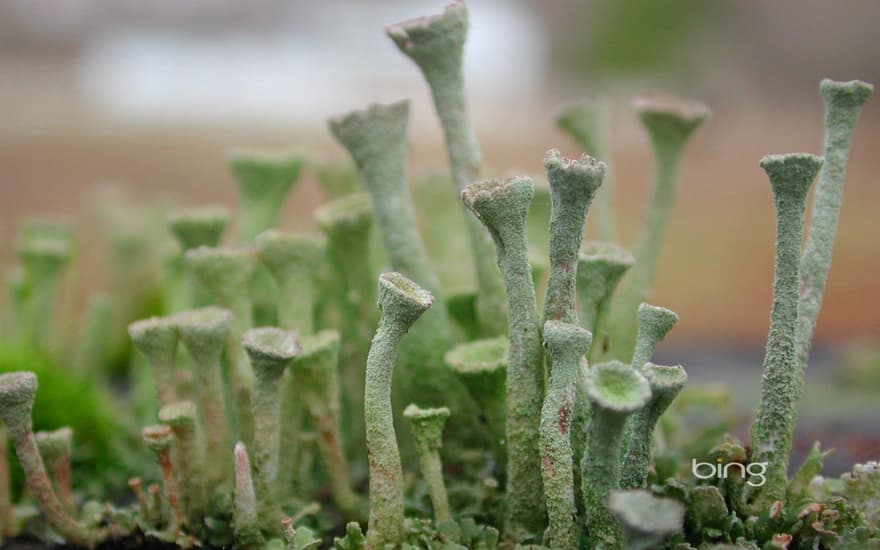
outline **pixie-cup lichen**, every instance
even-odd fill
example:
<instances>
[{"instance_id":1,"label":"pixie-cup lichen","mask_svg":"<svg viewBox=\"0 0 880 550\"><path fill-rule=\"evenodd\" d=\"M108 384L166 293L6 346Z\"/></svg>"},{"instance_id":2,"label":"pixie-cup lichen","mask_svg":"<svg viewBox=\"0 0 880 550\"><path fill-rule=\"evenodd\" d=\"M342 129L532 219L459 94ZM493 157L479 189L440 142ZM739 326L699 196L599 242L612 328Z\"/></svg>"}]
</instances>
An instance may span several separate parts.
<instances>
[{"instance_id":1,"label":"pixie-cup lichen","mask_svg":"<svg viewBox=\"0 0 880 550\"><path fill-rule=\"evenodd\" d=\"M540 445L543 483L549 523L544 543L551 548L577 550L579 538L575 521L576 506L574 487L574 462L570 433L581 359L589 349L592 339L589 332L576 325L561 321L549 320L544 323L543 335L548 363L549 379L541 415L540 432Z\"/></svg>"},{"instance_id":2,"label":"pixie-cup lichen","mask_svg":"<svg viewBox=\"0 0 880 550\"><path fill-rule=\"evenodd\" d=\"M172 539L176 538L186 523L180 500L180 493L177 482L177 478L171 456L172 445L174 441L174 435L172 430L168 425L160 424L143 428L142 434L145 445L154 453L161 472L164 499L167 504L171 517L166 531L171 535Z\"/></svg>"},{"instance_id":3,"label":"pixie-cup lichen","mask_svg":"<svg viewBox=\"0 0 880 550\"><path fill-rule=\"evenodd\" d=\"M650 291L671 212L677 195L678 177L683 151L692 134L712 113L703 103L666 96L646 96L635 99L634 106L642 123L649 135L655 160L655 173L651 196L642 225L632 249L636 262L622 282L612 310L612 331L614 336L610 355L621 360L628 360L634 345L637 327L634 313L639 303L646 300Z\"/></svg>"},{"instance_id":4,"label":"pixie-cup lichen","mask_svg":"<svg viewBox=\"0 0 880 550\"><path fill-rule=\"evenodd\" d=\"M170 317L153 317L137 321L129 325L128 331L134 346L146 356L150 366L159 403L164 406L177 401L176 377L174 371L179 336L178 327L174 318Z\"/></svg>"},{"instance_id":5,"label":"pixie-cup lichen","mask_svg":"<svg viewBox=\"0 0 880 550\"><path fill-rule=\"evenodd\" d=\"M51 431L43 431L35 433L35 439L43 461L50 472L58 492L58 498L68 513L75 514L75 504L71 487L71 458L73 443L73 430L68 426Z\"/></svg>"},{"instance_id":6,"label":"pixie-cup lichen","mask_svg":"<svg viewBox=\"0 0 880 550\"><path fill-rule=\"evenodd\" d=\"M232 323L232 314L227 310L214 307L209 307L180 313L175 316L181 340L191 357L195 376L199 409L206 436L206 480L211 494L211 488L232 481L232 464L224 455L232 445L229 431L221 362L221 356L227 344Z\"/></svg>"},{"instance_id":7,"label":"pixie-cup lichen","mask_svg":"<svg viewBox=\"0 0 880 550\"><path fill-rule=\"evenodd\" d=\"M591 349L591 358L600 357L609 347L607 331L607 321L612 297L621 279L636 261L628 251L612 242L598 241L584 243L578 256L577 275L577 289L579 308L579 323L592 333L596 343Z\"/></svg>"},{"instance_id":8,"label":"pixie-cup lichen","mask_svg":"<svg viewBox=\"0 0 880 550\"><path fill-rule=\"evenodd\" d=\"M482 160L479 144L468 114L465 93L463 63L463 54L469 25L467 8L463 1L459 0L447 6L442 14L416 18L385 27L387 34L404 54L415 62L421 71L431 90L435 108L444 132L453 183L459 193L468 185L480 178ZM501 276L492 259L492 243L484 228L473 216L466 212L466 225L471 244L478 289L476 308L479 325L486 336L502 335L506 328L506 304Z\"/></svg>"},{"instance_id":9,"label":"pixie-cup lichen","mask_svg":"<svg viewBox=\"0 0 880 550\"><path fill-rule=\"evenodd\" d=\"M257 493L260 520L266 531L278 531L281 515L276 499L281 429L281 381L285 370L293 358L302 350L297 333L273 327L263 327L249 330L243 335L242 346L248 355L254 375L254 386L252 400L252 407L254 422L254 471L256 478L255 489Z\"/></svg>"},{"instance_id":10,"label":"pixie-cup lichen","mask_svg":"<svg viewBox=\"0 0 880 550\"><path fill-rule=\"evenodd\" d=\"M641 369L651 358L658 343L662 341L678 321L678 314L668 309L646 303L640 303L637 314L638 330L631 365L637 369Z\"/></svg>"},{"instance_id":11,"label":"pixie-cup lichen","mask_svg":"<svg viewBox=\"0 0 880 550\"><path fill-rule=\"evenodd\" d=\"M188 526L198 534L201 532L206 508L205 478L203 469L205 465L204 446L202 431L199 421L196 403L187 400L168 405L159 410L159 421L170 427L174 435L176 464L177 463L177 479L180 490L183 507L186 513Z\"/></svg>"},{"instance_id":12,"label":"pixie-cup lichen","mask_svg":"<svg viewBox=\"0 0 880 550\"><path fill-rule=\"evenodd\" d=\"M651 397L647 404L630 418L625 433L622 471L620 485L624 489L645 488L650 462L654 431L659 419L682 389L687 381L687 374L681 366L664 366L647 363L640 370L650 385Z\"/></svg>"},{"instance_id":13,"label":"pixie-cup lichen","mask_svg":"<svg viewBox=\"0 0 880 550\"><path fill-rule=\"evenodd\" d=\"M577 323L576 302L577 260L582 241L587 212L596 192L602 184L606 169L605 164L584 154L579 160L564 159L556 149L547 152L543 160L551 191L550 236L549 249L550 271L544 303L544 321L555 320L571 323Z\"/></svg>"},{"instance_id":14,"label":"pixie-cup lichen","mask_svg":"<svg viewBox=\"0 0 880 550\"><path fill-rule=\"evenodd\" d=\"M766 509L771 503L784 497L787 480L787 468L795 424L799 371L796 342L797 335L799 288L799 262L807 197L810 188L823 162L822 158L807 154L799 153L784 155L767 155L761 161L761 166L769 176L777 215L775 271L770 326L763 365L761 401L751 429L752 462L768 462L766 483L759 487L751 487L749 499L755 509Z\"/></svg>"},{"instance_id":15,"label":"pixie-cup lichen","mask_svg":"<svg viewBox=\"0 0 880 550\"><path fill-rule=\"evenodd\" d=\"M619 487L621 467L620 462L620 449L624 427L629 416L643 407L650 401L651 393L649 382L637 371L617 360L592 366L586 379L586 392L591 405L588 445L581 467L582 494L591 548L623 549L620 525L607 506L610 493Z\"/></svg>"},{"instance_id":16,"label":"pixie-cup lichen","mask_svg":"<svg viewBox=\"0 0 880 550\"><path fill-rule=\"evenodd\" d=\"M404 516L403 497L403 475L393 422L391 399L391 385L395 362L401 341L411 327L433 303L433 295L400 273L392 272L379 275L378 304L381 310L379 325L373 338L366 364L365 405L366 437L369 456L369 526L367 536L368 548L380 548L386 544L396 545L402 541Z\"/></svg>"},{"instance_id":17,"label":"pixie-cup lichen","mask_svg":"<svg viewBox=\"0 0 880 550\"><path fill-rule=\"evenodd\" d=\"M545 511L534 503L534 495L543 494L538 443L540 412L542 406L544 381L541 343L534 285L529 262L526 229L527 212L533 195L533 184L529 178L516 177L504 180L490 180L469 185L462 192L463 201L488 229L496 245L498 263L503 276L508 298L508 337L510 342L506 384L507 398L506 429L508 498L505 529L511 539L518 540L541 529Z\"/></svg>"},{"instance_id":18,"label":"pixie-cup lichen","mask_svg":"<svg viewBox=\"0 0 880 550\"><path fill-rule=\"evenodd\" d=\"M36 499L41 512L50 525L69 543L90 549L109 535L107 528L91 528L77 521L68 514L54 492L38 448L32 429L32 408L38 385L35 375L30 372L13 372L0 375L0 418L11 437L19 462L23 469L28 487Z\"/></svg>"},{"instance_id":19,"label":"pixie-cup lichen","mask_svg":"<svg viewBox=\"0 0 880 550\"><path fill-rule=\"evenodd\" d=\"M422 474L426 482L434 513L435 520L438 524L449 521L451 517L450 508L445 483L443 477L443 469L439 451L442 445L442 439L443 429L450 414L449 409L445 407L424 409L414 404L410 404L404 411L404 416L409 422L412 434L415 440Z\"/></svg>"}]
</instances>

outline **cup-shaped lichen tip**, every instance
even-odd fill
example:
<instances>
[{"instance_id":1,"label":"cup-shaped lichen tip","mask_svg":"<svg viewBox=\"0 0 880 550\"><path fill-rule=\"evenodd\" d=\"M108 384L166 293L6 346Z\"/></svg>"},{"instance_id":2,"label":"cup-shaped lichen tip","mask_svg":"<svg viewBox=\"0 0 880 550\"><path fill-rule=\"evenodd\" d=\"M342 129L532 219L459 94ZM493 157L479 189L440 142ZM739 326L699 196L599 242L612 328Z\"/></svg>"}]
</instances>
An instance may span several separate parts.
<instances>
[{"instance_id":1,"label":"cup-shaped lichen tip","mask_svg":"<svg viewBox=\"0 0 880 550\"><path fill-rule=\"evenodd\" d=\"M333 117L328 120L328 126L337 140L347 148L357 164L363 167L362 163L367 158L380 153L386 144L404 139L409 113L409 100L403 100L388 104L373 103L364 109L351 112Z\"/></svg>"},{"instance_id":2,"label":"cup-shaped lichen tip","mask_svg":"<svg viewBox=\"0 0 880 550\"><path fill-rule=\"evenodd\" d=\"M213 206L206 206L179 210L172 213L169 217L169 229L178 241L184 251L202 246L217 246L223 232L229 221L229 212L225 207Z\"/></svg>"},{"instance_id":3,"label":"cup-shaped lichen tip","mask_svg":"<svg viewBox=\"0 0 880 550\"><path fill-rule=\"evenodd\" d=\"M128 332L134 346L143 353L152 361L161 362L168 365L173 361L179 337L179 333L176 318L170 317L152 317L132 322L128 328Z\"/></svg>"},{"instance_id":4,"label":"cup-shaped lichen tip","mask_svg":"<svg viewBox=\"0 0 880 550\"><path fill-rule=\"evenodd\" d=\"M680 365L669 366L656 364L648 362L644 366L642 373L650 385L652 392L664 392L669 390L678 391L686 384L688 378L685 369Z\"/></svg>"},{"instance_id":5,"label":"cup-shaped lichen tip","mask_svg":"<svg viewBox=\"0 0 880 550\"><path fill-rule=\"evenodd\" d=\"M6 426L13 438L18 437L28 432L31 428L31 416L33 403L38 386L36 375L28 370L0 375L0 419Z\"/></svg>"},{"instance_id":6,"label":"cup-shaped lichen tip","mask_svg":"<svg viewBox=\"0 0 880 550\"><path fill-rule=\"evenodd\" d=\"M443 13L420 17L400 22L386 26L386 33L404 53L413 58L417 63L421 64L426 61L441 61L444 55L450 55L447 51L458 52L459 58L466 39L468 24L468 16L466 7L463 1L459 0L446 6Z\"/></svg>"},{"instance_id":7,"label":"cup-shaped lichen tip","mask_svg":"<svg viewBox=\"0 0 880 550\"><path fill-rule=\"evenodd\" d=\"M348 229L364 229L372 223L373 211L370 195L366 193L353 193L328 202L314 211L314 216L320 228L326 233L331 235L344 232Z\"/></svg>"},{"instance_id":8,"label":"cup-shaped lichen tip","mask_svg":"<svg viewBox=\"0 0 880 550\"><path fill-rule=\"evenodd\" d=\"M487 373L506 368L509 344L509 340L505 335L495 338L479 340L458 345L444 355L444 362L456 372L463 375L474 374L483 372Z\"/></svg>"},{"instance_id":9,"label":"cup-shaped lichen tip","mask_svg":"<svg viewBox=\"0 0 880 550\"><path fill-rule=\"evenodd\" d=\"M296 181L305 163L305 157L303 153L295 150L255 150L244 148L232 148L227 153L227 160L242 187L248 192L262 193L270 189L286 190Z\"/></svg>"},{"instance_id":10,"label":"cup-shaped lichen tip","mask_svg":"<svg viewBox=\"0 0 880 550\"><path fill-rule=\"evenodd\" d=\"M812 183L819 171L823 163L822 157L804 153L794 153L790 154L765 155L760 162L760 166L768 175L775 196L786 196L801 197L807 194Z\"/></svg>"},{"instance_id":11,"label":"cup-shaped lichen tip","mask_svg":"<svg viewBox=\"0 0 880 550\"><path fill-rule=\"evenodd\" d=\"M644 327L653 336L655 336L658 341L663 339L678 321L679 317L675 312L669 309L643 302L639 305L638 316L640 327Z\"/></svg>"},{"instance_id":12,"label":"cup-shaped lichen tip","mask_svg":"<svg viewBox=\"0 0 880 550\"><path fill-rule=\"evenodd\" d=\"M188 310L174 315L179 331L181 339L189 352L194 356L203 357L218 354L227 341L233 318L232 312L218 307L207 307L198 309Z\"/></svg>"},{"instance_id":13,"label":"cup-shaped lichen tip","mask_svg":"<svg viewBox=\"0 0 880 550\"><path fill-rule=\"evenodd\" d=\"M145 444L150 450L156 453L161 453L170 449L174 438L172 430L170 426L163 424L158 424L143 428L142 433L142 437Z\"/></svg>"},{"instance_id":14,"label":"cup-shaped lichen tip","mask_svg":"<svg viewBox=\"0 0 880 550\"><path fill-rule=\"evenodd\" d=\"M578 276L583 271L591 276L602 274L602 278L607 282L616 281L635 263L635 258L629 251L615 243L604 241L588 241L583 244L578 256Z\"/></svg>"},{"instance_id":15,"label":"cup-shaped lichen tip","mask_svg":"<svg viewBox=\"0 0 880 550\"><path fill-rule=\"evenodd\" d=\"M589 372L586 379L586 391L590 401L607 410L620 413L631 413L643 407L651 397L650 385L642 374L617 360L595 365Z\"/></svg>"},{"instance_id":16,"label":"cup-shaped lichen tip","mask_svg":"<svg viewBox=\"0 0 880 550\"><path fill-rule=\"evenodd\" d=\"M601 186L607 167L605 163L587 154L582 154L579 159L572 159L564 157L557 149L552 149L546 152L544 159L544 166L552 187L560 186L579 188L586 185L588 192L593 193Z\"/></svg>"},{"instance_id":17,"label":"cup-shaped lichen tip","mask_svg":"<svg viewBox=\"0 0 880 550\"><path fill-rule=\"evenodd\" d=\"M185 257L186 265L193 270L197 277L213 291L224 289L239 289L245 286L250 279L256 267L256 256L253 250L244 248L230 248L201 246L186 252Z\"/></svg>"},{"instance_id":18,"label":"cup-shaped lichen tip","mask_svg":"<svg viewBox=\"0 0 880 550\"><path fill-rule=\"evenodd\" d=\"M578 356L586 354L592 342L592 334L588 331L574 324L556 320L549 320L544 323L543 335L544 345L552 356L555 350L565 350L566 353L576 353Z\"/></svg>"},{"instance_id":19,"label":"cup-shaped lichen tip","mask_svg":"<svg viewBox=\"0 0 880 550\"><path fill-rule=\"evenodd\" d=\"M287 331L273 327L262 327L249 330L243 336L242 345L247 353L255 369L255 374L260 375L261 370L270 370L279 375L290 360L294 358L301 350L299 339L296 331Z\"/></svg>"},{"instance_id":20,"label":"cup-shaped lichen tip","mask_svg":"<svg viewBox=\"0 0 880 550\"><path fill-rule=\"evenodd\" d=\"M534 186L530 178L522 176L518 176L505 179L493 179L477 182L467 186L462 190L461 197L466 207L472 211L487 227L497 240L499 231L508 220L525 220L531 200L534 194Z\"/></svg>"},{"instance_id":21,"label":"cup-shaped lichen tip","mask_svg":"<svg viewBox=\"0 0 880 550\"><path fill-rule=\"evenodd\" d=\"M409 421L412 427L412 433L419 444L429 448L439 448L442 444L442 434L446 421L450 415L450 411L447 407L431 408L421 408L414 404L409 404L403 412L405 418Z\"/></svg>"},{"instance_id":22,"label":"cup-shaped lichen tip","mask_svg":"<svg viewBox=\"0 0 880 550\"><path fill-rule=\"evenodd\" d=\"M630 490L612 492L609 499L609 508L621 523L627 536L627 547L636 550L652 547L667 537L680 531L683 526L685 510L683 505L676 500L656 497L646 490Z\"/></svg>"},{"instance_id":23,"label":"cup-shaped lichen tip","mask_svg":"<svg viewBox=\"0 0 880 550\"><path fill-rule=\"evenodd\" d=\"M396 272L382 273L379 278L378 297L377 301L385 316L410 326L433 304L433 295L402 274Z\"/></svg>"},{"instance_id":24,"label":"cup-shaped lichen tip","mask_svg":"<svg viewBox=\"0 0 880 550\"><path fill-rule=\"evenodd\" d=\"M42 457L44 461L50 468L60 460L70 457L72 451L73 441L73 430L69 427L63 427L53 431L40 431L35 434L35 438Z\"/></svg>"},{"instance_id":25,"label":"cup-shaped lichen tip","mask_svg":"<svg viewBox=\"0 0 880 550\"><path fill-rule=\"evenodd\" d=\"M260 258L272 271L281 273L286 266L295 262L310 265L315 265L322 259L326 245L325 241L321 236L317 235L286 233L271 229L257 235L256 244L260 254Z\"/></svg>"},{"instance_id":26,"label":"cup-shaped lichen tip","mask_svg":"<svg viewBox=\"0 0 880 550\"><path fill-rule=\"evenodd\" d=\"M158 417L160 422L174 428L194 429L197 419L197 406L193 401L187 400L183 400L163 407L159 410Z\"/></svg>"},{"instance_id":27,"label":"cup-shaped lichen tip","mask_svg":"<svg viewBox=\"0 0 880 550\"><path fill-rule=\"evenodd\" d=\"M610 108L609 101L604 97L587 97L562 107L556 117L556 123L558 127L567 133L590 155L599 155L603 153L606 146L604 133L610 117Z\"/></svg>"},{"instance_id":28,"label":"cup-shaped lichen tip","mask_svg":"<svg viewBox=\"0 0 880 550\"><path fill-rule=\"evenodd\" d=\"M301 367L306 365L325 364L322 360L325 358L331 358L338 354L341 341L340 333L333 329L326 329L314 334L303 337L300 349L292 363L293 368ZM335 361L326 361L327 366L335 366Z\"/></svg>"},{"instance_id":29,"label":"cup-shaped lichen tip","mask_svg":"<svg viewBox=\"0 0 880 550\"><path fill-rule=\"evenodd\" d=\"M46 236L37 236L30 238L20 238L16 248L18 257L24 262L38 262L47 267L61 268L71 257L72 253L70 242L59 238Z\"/></svg>"},{"instance_id":30,"label":"cup-shaped lichen tip","mask_svg":"<svg viewBox=\"0 0 880 550\"><path fill-rule=\"evenodd\" d=\"M871 94L874 88L872 84L857 80L847 81L836 81L825 78L820 83L820 93L826 101L851 106L859 106L863 104Z\"/></svg>"},{"instance_id":31,"label":"cup-shaped lichen tip","mask_svg":"<svg viewBox=\"0 0 880 550\"><path fill-rule=\"evenodd\" d=\"M633 100L633 106L637 112L642 122L651 134L658 138L674 140L682 142L688 138L692 132L711 116L711 110L705 105L697 101L683 99L668 95L660 94L642 96Z\"/></svg>"}]
</instances>

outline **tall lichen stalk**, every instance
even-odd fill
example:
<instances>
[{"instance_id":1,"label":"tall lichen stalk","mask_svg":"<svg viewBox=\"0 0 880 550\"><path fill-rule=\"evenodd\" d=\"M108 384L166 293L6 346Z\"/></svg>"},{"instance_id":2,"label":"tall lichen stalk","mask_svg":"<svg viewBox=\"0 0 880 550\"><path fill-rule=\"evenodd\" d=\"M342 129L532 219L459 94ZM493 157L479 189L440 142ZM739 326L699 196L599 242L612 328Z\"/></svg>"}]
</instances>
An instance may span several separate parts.
<instances>
[{"instance_id":1,"label":"tall lichen stalk","mask_svg":"<svg viewBox=\"0 0 880 550\"><path fill-rule=\"evenodd\" d=\"M385 30L401 51L417 64L430 87L435 107L443 128L453 181L459 194L466 186L480 178L482 161L480 147L468 114L465 93L463 63L463 52L468 30L468 13L463 0L448 5L442 14L415 19L388 26ZM506 302L501 274L492 260L492 242L484 228L469 212L465 212L466 224L472 248L475 271L479 293L476 305L479 324L486 337L503 334L506 329Z\"/></svg>"},{"instance_id":2,"label":"tall lichen stalk","mask_svg":"<svg viewBox=\"0 0 880 550\"><path fill-rule=\"evenodd\" d=\"M469 185L462 192L463 201L488 229L496 245L498 262L507 289L509 317L508 326L509 352L506 387L507 395L507 503L505 531L509 539L518 540L540 530L544 522L544 510L535 504L534 497L543 493L538 438L544 383L542 353L534 284L529 263L526 235L526 219L533 192L533 184L529 178L517 177L504 180L490 180Z\"/></svg>"},{"instance_id":3,"label":"tall lichen stalk","mask_svg":"<svg viewBox=\"0 0 880 550\"><path fill-rule=\"evenodd\" d=\"M655 160L654 179L651 195L639 233L631 249L636 262L624 278L613 302L611 324L610 357L628 361L634 345L637 331L635 313L638 304L647 299L650 292L668 223L677 196L680 165L684 149L692 134L710 115L710 110L701 103L665 96L639 98L634 103L642 123L649 135Z\"/></svg>"},{"instance_id":4,"label":"tall lichen stalk","mask_svg":"<svg viewBox=\"0 0 880 550\"><path fill-rule=\"evenodd\" d=\"M820 83L820 92L825 105L825 133L823 149L824 162L819 174L813 201L811 219L800 264L800 279L801 291L798 306L798 327L796 337L797 358L799 371L797 384L798 392L797 399L802 391L804 372L807 366L811 344L822 300L826 279L830 266L842 199L845 172L852 136L863 104L873 91L873 86L862 81L838 82L826 79Z\"/></svg>"},{"instance_id":5,"label":"tall lichen stalk","mask_svg":"<svg viewBox=\"0 0 880 550\"><path fill-rule=\"evenodd\" d=\"M329 127L334 136L350 153L363 177L364 184L372 198L374 213L392 269L406 276L435 294L438 306L428 312L401 351L404 366L400 373L404 398L432 405L448 404L456 408L456 413L464 413L460 398L467 397L457 380L443 366L441 355L453 345L452 325L439 291L439 283L430 266L422 240L418 233L406 181L406 161L407 157L406 128L410 107L406 100L388 105L374 104L361 111L356 111L330 120Z\"/></svg>"},{"instance_id":6,"label":"tall lichen stalk","mask_svg":"<svg viewBox=\"0 0 880 550\"><path fill-rule=\"evenodd\" d=\"M752 462L768 462L766 484L751 491L750 500L756 510L765 510L774 501L784 498L787 481L787 469L795 422L799 369L796 344L798 317L799 283L799 262L807 196L811 185L822 164L822 158L806 154L768 155L760 163L770 179L777 215L775 272L770 326L763 366L761 402L752 429Z\"/></svg>"},{"instance_id":7,"label":"tall lichen stalk","mask_svg":"<svg viewBox=\"0 0 880 550\"><path fill-rule=\"evenodd\" d=\"M574 459L571 442L571 424L580 369L580 360L589 348L592 338L589 332L573 324L560 321L549 320L544 323L543 333L549 368L549 380L542 410L540 428L540 447L542 462L542 475L549 522L544 544L552 548L577 550L579 538L575 518L577 509L574 488Z\"/></svg>"},{"instance_id":8,"label":"tall lichen stalk","mask_svg":"<svg viewBox=\"0 0 880 550\"><path fill-rule=\"evenodd\" d=\"M433 295L399 273L384 273L379 278L378 302L382 315L371 345L366 366L365 403L365 416L369 466L369 527L367 535L367 548L378 549L387 544L397 545L402 541L404 516L403 499L403 475L393 422L393 414L391 402L391 387L395 361L401 341L409 329L433 303Z\"/></svg>"}]
</instances>

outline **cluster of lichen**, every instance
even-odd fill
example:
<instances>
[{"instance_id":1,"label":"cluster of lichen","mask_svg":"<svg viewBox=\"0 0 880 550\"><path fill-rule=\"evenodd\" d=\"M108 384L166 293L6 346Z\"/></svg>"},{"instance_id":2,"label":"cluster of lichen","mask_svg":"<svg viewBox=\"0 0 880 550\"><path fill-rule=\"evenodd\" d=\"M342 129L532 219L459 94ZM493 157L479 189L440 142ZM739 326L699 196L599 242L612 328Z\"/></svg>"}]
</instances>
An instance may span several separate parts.
<instances>
[{"instance_id":1,"label":"cluster of lichen","mask_svg":"<svg viewBox=\"0 0 880 550\"><path fill-rule=\"evenodd\" d=\"M803 377L831 254L850 139L869 84L822 81L827 133L823 158L804 154L766 156L760 163L769 176L778 215L776 273L761 400L749 447L709 430L689 443L676 421L695 400L717 407L717 396L708 392L675 401L688 379L683 367L652 364L654 349L679 320L674 311L646 303L676 191L678 167L688 138L709 114L700 103L661 96L638 99L635 106L656 154L656 178L645 222L631 253L614 244L607 164L607 102L589 100L564 109L557 121L589 154L570 160L551 149L543 160L549 186L536 185L530 177L481 180L480 150L466 112L462 68L468 14L460 2L440 14L388 27L393 42L420 67L429 85L446 138L452 177L473 256L474 290L444 294L419 233L406 177L408 102L372 106L330 120L330 131L353 158L361 183L346 166L310 164L331 200L314 214L322 235L275 231L283 202L307 163L302 154L235 151L229 161L240 187L238 246L220 246L229 215L221 208L199 208L173 213L167 225L181 247L167 263L165 312L128 325L131 342L147 362L158 410L140 436L156 460L159 484L130 479L134 504L78 503L71 485L72 430L32 433L32 410L38 380L27 368L0 376L0 417L24 470L30 493L48 525L41 533L86 548L112 538L143 535L187 547L231 544L236 548L312 548L344 524L335 548L679 548L863 548L880 545L880 469L875 462L859 466L837 481L820 477L823 454L817 446L790 481L786 473ZM25 231L18 246L25 277L13 280L11 307L22 337L40 346L48 334L59 276L71 247L58 233ZM90 366L107 358L100 343L108 331L106 303L98 300L84 322L76 360ZM0 523L6 536L22 532L25 515L11 500L4 456L0 470ZM691 458L735 466L733 475L702 481L680 473ZM600 213L600 242L583 242L586 218L595 197ZM549 236L546 265L529 246L537 223ZM801 252L807 191L820 174L806 244ZM537 192L550 199L547 218L529 211ZM766 463L766 483L756 485L747 464ZM536 289L547 272L541 312ZM411 437L395 431L395 421L408 424ZM381 242L378 249L370 234L375 220ZM376 283L378 263L391 267Z\"/></svg>"}]
</instances>

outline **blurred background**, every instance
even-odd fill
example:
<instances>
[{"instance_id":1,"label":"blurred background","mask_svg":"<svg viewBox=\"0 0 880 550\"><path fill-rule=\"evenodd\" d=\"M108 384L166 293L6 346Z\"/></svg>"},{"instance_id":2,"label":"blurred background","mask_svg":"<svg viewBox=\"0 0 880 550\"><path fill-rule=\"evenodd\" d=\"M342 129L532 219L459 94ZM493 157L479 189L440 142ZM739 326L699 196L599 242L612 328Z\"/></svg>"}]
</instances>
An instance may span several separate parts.
<instances>
[{"instance_id":1,"label":"blurred background","mask_svg":"<svg viewBox=\"0 0 880 550\"><path fill-rule=\"evenodd\" d=\"M606 94L614 99L613 156L616 213L626 245L637 229L650 182L651 158L647 140L629 108L632 97L645 90L662 90L702 100L714 110L714 117L693 139L683 165L680 195L662 255L653 302L675 309L682 319L660 350L661 360L685 364L693 380L730 383L737 401L748 407L755 401L771 299L774 223L770 189L757 161L766 153L822 151L822 105L816 89L822 77L880 83L880 3L870 0L833 3L810 0L735 1L557 0L550 2L470 0L471 30L465 59L469 104L490 172L540 173L544 150L554 146L571 155L579 153L552 123L559 105L584 95ZM411 173L414 179L446 171L445 150L428 91L416 68L383 33L384 24L442 10L443 0L308 1L304 0L154 0L135 2L100 0L5 0L0 3L0 266L13 260L15 227L22 218L66 216L84 230L79 287L104 285L101 270L89 264L89 231L96 231L88 192L96 183L119 182L137 203L161 199L181 205L235 202L234 184L223 159L228 146L299 146L331 160L346 157L326 131L325 118L374 102L411 98ZM875 96L866 104L853 141L836 251L819 323L804 405L801 446L817 431L829 446L848 447L856 455L878 452L875 403L880 390L862 382L847 385L838 372L853 362L876 362L870 351L880 339L880 245L877 238L880 197L880 102ZM291 195L282 224L286 228L310 228L312 208L324 199L309 177Z\"/></svg>"}]
</instances>

